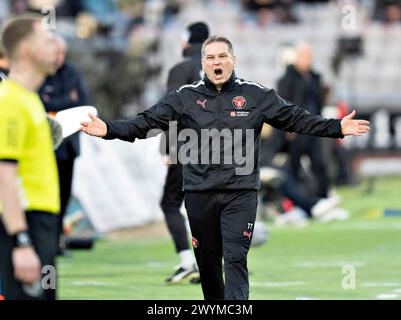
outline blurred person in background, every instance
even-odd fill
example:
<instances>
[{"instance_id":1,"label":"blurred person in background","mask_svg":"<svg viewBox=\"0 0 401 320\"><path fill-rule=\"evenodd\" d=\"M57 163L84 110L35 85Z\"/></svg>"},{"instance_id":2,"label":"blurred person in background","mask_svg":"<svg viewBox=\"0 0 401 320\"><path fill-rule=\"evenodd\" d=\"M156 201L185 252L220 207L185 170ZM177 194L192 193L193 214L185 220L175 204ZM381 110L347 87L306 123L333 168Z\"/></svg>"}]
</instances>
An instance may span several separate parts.
<instances>
[{"instance_id":1,"label":"blurred person in background","mask_svg":"<svg viewBox=\"0 0 401 320\"><path fill-rule=\"evenodd\" d=\"M342 208L338 207L338 201L334 198L322 198L311 196L308 194L296 178L295 178L287 171L285 167L261 167L261 192L263 204L268 206L275 205L278 215L271 212L267 211L267 216L272 217L276 225L305 225L308 220L315 220L319 222L328 222L338 220L345 220L349 217L349 212ZM287 205L286 200L290 200L292 208L286 208Z\"/></svg>"},{"instance_id":2,"label":"blurred person in background","mask_svg":"<svg viewBox=\"0 0 401 320\"><path fill-rule=\"evenodd\" d=\"M401 6L399 2L397 1L393 1L387 5L385 9L385 19L384 21L389 24L400 24L401 22Z\"/></svg>"},{"instance_id":3,"label":"blurred person in background","mask_svg":"<svg viewBox=\"0 0 401 320\"><path fill-rule=\"evenodd\" d=\"M340 201L338 197L323 198L318 196L311 195L298 178L292 174L285 162L280 161L280 154L287 155L290 141L285 139L285 133L266 125L262 128L261 141L261 157L260 161L261 169L261 197L266 208L266 216L274 219L275 223L281 225L304 225L307 220L314 220L322 222L327 222L335 220L344 220L348 218L349 214L347 211L339 207ZM287 199L291 200L296 209L298 208L303 210L289 210L283 205ZM326 142L336 145L338 139L331 139ZM274 210L268 210L273 206Z\"/></svg>"},{"instance_id":4,"label":"blurred person in background","mask_svg":"<svg viewBox=\"0 0 401 320\"><path fill-rule=\"evenodd\" d=\"M184 218L180 211L184 198L182 165L179 163L168 165L168 170L165 182L163 194L161 201L161 207L165 217L169 231L172 236L175 246L176 251L180 258L180 263L177 269L173 275L166 279L166 283L176 283L189 278L194 282L199 281L199 272L192 251L189 246L188 237ZM169 92L178 89L184 85L193 83L201 79L203 76L201 61L201 53L202 43L209 37L209 30L207 25L201 21L188 26L186 31L183 36L182 45L184 60L173 67L169 72L167 84L167 91ZM167 142L162 139L162 147L166 147L166 154L168 155L169 150L177 149L178 146ZM167 133L162 137L169 137Z\"/></svg>"},{"instance_id":5,"label":"blurred person in background","mask_svg":"<svg viewBox=\"0 0 401 320\"><path fill-rule=\"evenodd\" d=\"M2 28L1 43L10 61L10 71L7 79L0 83L0 146L0 237L0 265L3 294L7 300L56 299L55 278L49 287L42 287L42 267L53 267L55 276L56 239L58 216L60 208L57 167L51 133L44 106L36 92L48 76L55 73L57 69L57 52L54 36L41 24L42 17L35 15L23 15L7 21Z\"/></svg>"},{"instance_id":6,"label":"blurred person in background","mask_svg":"<svg viewBox=\"0 0 401 320\"><path fill-rule=\"evenodd\" d=\"M16 14L22 13L25 12L30 9L30 7L28 1L29 0L9 0L9 5L11 13Z\"/></svg>"},{"instance_id":7,"label":"blurred person in background","mask_svg":"<svg viewBox=\"0 0 401 320\"><path fill-rule=\"evenodd\" d=\"M334 163L335 171L334 182L336 186L340 186L355 185L357 181L356 180L355 175L352 168L352 150L348 149L344 144L342 140L338 139L331 143L330 153ZM337 118L341 119L348 114L348 104L344 101L339 101L336 106Z\"/></svg>"},{"instance_id":8,"label":"blurred person in background","mask_svg":"<svg viewBox=\"0 0 401 320\"><path fill-rule=\"evenodd\" d=\"M306 110L315 115L321 115L323 105L324 93L324 88L319 74L312 70L312 60L313 56L311 46L306 43L299 43L296 47L296 57L293 65L288 65L285 75L279 80L278 87L278 94L284 98L298 105L305 106ZM302 170L301 161L302 156L307 155L311 162L311 170L317 182L317 185L314 196L327 199L330 185L326 160L323 155L321 145L323 141L320 137L292 134L286 134L286 138L290 140L288 153L289 157L289 169L292 176L299 178Z\"/></svg>"},{"instance_id":9,"label":"blurred person in background","mask_svg":"<svg viewBox=\"0 0 401 320\"><path fill-rule=\"evenodd\" d=\"M397 24L401 23L401 1L399 0L377 0L375 3L373 18L386 24Z\"/></svg>"},{"instance_id":10,"label":"blurred person in background","mask_svg":"<svg viewBox=\"0 0 401 320\"><path fill-rule=\"evenodd\" d=\"M263 27L264 26L276 23L297 23L298 20L293 11L294 0L243 0L242 2L244 7L252 14L254 14L258 24Z\"/></svg>"},{"instance_id":11,"label":"blurred person in background","mask_svg":"<svg viewBox=\"0 0 401 320\"><path fill-rule=\"evenodd\" d=\"M38 91L41 99L48 113L54 114L60 111L79 106L83 106L88 104L88 96L80 74L71 64L66 63L67 43L60 35L56 36L57 58L57 73L47 78L42 86ZM75 160L79 155L80 151L79 132L67 138L66 138L56 151L56 156L59 175L60 187L60 197L61 205L59 219L59 224L57 240L59 244L58 255L66 255L64 238L63 233L63 220L71 195L72 184L74 165Z\"/></svg>"}]
</instances>

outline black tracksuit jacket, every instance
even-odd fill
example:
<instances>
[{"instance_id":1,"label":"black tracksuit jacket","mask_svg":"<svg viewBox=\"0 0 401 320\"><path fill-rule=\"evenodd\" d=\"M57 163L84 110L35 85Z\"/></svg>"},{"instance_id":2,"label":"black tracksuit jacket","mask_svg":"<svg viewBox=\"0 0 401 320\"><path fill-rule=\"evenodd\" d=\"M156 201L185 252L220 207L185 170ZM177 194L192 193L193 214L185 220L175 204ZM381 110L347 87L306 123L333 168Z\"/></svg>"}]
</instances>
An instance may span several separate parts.
<instances>
[{"instance_id":1,"label":"black tracksuit jacket","mask_svg":"<svg viewBox=\"0 0 401 320\"><path fill-rule=\"evenodd\" d=\"M336 138L342 138L340 119L326 119L311 114L307 111L283 99L272 90L255 83L239 79L233 73L231 77L223 86L219 92L206 76L201 80L191 85L186 85L175 91L171 92L163 98L155 105L131 120L106 121L108 129L105 139L119 139L132 142L136 139L145 139L149 130L158 128L164 131L168 129L169 121L177 121L179 130L189 128L195 130L201 138L201 129L228 129L232 132L236 129L254 129L254 137L253 172L247 175L237 175L235 170L240 164L223 164L223 144L220 149L221 164L184 164L184 191L238 190L249 189L258 190L260 186L259 175L259 156L260 134L263 124L267 123L278 129L304 134ZM243 133L242 149L245 156L245 133ZM200 159L202 145L199 137L198 151ZM238 107L234 102L240 102Z\"/></svg>"}]
</instances>

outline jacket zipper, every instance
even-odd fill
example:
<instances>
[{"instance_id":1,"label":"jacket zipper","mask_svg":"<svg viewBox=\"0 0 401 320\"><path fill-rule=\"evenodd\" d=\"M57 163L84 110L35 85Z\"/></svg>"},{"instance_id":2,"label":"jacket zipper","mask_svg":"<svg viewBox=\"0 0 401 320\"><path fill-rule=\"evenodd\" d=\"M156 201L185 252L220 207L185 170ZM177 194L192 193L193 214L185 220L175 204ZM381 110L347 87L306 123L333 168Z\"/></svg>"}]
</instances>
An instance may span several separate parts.
<instances>
[{"instance_id":1,"label":"jacket zipper","mask_svg":"<svg viewBox=\"0 0 401 320\"><path fill-rule=\"evenodd\" d=\"M223 128L222 127L222 97L223 93L220 91L218 94L218 124L217 129L218 129L220 133ZM223 167L222 162L223 161L225 161L221 158L222 156L220 153L220 164L217 165L217 168L219 168ZM218 151L221 152L221 149ZM221 140L220 143L222 142Z\"/></svg>"},{"instance_id":2,"label":"jacket zipper","mask_svg":"<svg viewBox=\"0 0 401 320\"><path fill-rule=\"evenodd\" d=\"M222 95L223 95L221 91L218 94L218 124L217 128L220 132L222 130L221 113L222 108L221 107Z\"/></svg>"}]
</instances>

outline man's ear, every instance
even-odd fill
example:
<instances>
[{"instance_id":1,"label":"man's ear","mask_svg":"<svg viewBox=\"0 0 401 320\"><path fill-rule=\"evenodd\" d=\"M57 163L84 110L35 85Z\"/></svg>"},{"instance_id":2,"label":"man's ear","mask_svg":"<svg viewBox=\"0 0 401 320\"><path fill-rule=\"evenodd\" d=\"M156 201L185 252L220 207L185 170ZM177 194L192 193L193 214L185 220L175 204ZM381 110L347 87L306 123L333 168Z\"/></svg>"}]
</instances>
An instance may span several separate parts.
<instances>
[{"instance_id":1,"label":"man's ear","mask_svg":"<svg viewBox=\"0 0 401 320\"><path fill-rule=\"evenodd\" d=\"M29 49L27 44L26 41L22 41L18 46L16 49L14 54L17 59L26 59L29 55Z\"/></svg>"},{"instance_id":2,"label":"man's ear","mask_svg":"<svg viewBox=\"0 0 401 320\"><path fill-rule=\"evenodd\" d=\"M22 58L26 60L27 59L31 59L34 49L29 45L25 44L24 46L23 44L23 48L21 48L20 54Z\"/></svg>"},{"instance_id":3,"label":"man's ear","mask_svg":"<svg viewBox=\"0 0 401 320\"><path fill-rule=\"evenodd\" d=\"M232 59L233 59L234 68L236 65L236 57L234 54Z\"/></svg>"},{"instance_id":4,"label":"man's ear","mask_svg":"<svg viewBox=\"0 0 401 320\"><path fill-rule=\"evenodd\" d=\"M37 47L32 34L30 35L21 41L19 50L19 54L22 59L27 60L31 60L32 56L36 53L34 53Z\"/></svg>"}]
</instances>

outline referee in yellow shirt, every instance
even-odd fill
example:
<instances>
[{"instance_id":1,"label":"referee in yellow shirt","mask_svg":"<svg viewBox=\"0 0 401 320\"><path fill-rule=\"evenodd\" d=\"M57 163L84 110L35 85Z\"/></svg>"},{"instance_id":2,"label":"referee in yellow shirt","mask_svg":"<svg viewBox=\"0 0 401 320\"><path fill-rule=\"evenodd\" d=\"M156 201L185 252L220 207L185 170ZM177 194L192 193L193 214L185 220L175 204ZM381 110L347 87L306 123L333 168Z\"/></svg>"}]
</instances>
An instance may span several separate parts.
<instances>
[{"instance_id":1,"label":"referee in yellow shirt","mask_svg":"<svg viewBox=\"0 0 401 320\"><path fill-rule=\"evenodd\" d=\"M10 71L7 79L0 84L0 269L2 292L6 300L25 299L51 300L56 299L55 280L55 261L57 225L57 215L60 211L57 169L50 129L43 104L36 92L46 77L56 72L56 51L55 38L42 23L41 16L25 15L11 19L3 25L1 37L2 45L10 61Z\"/></svg>"}]
</instances>

